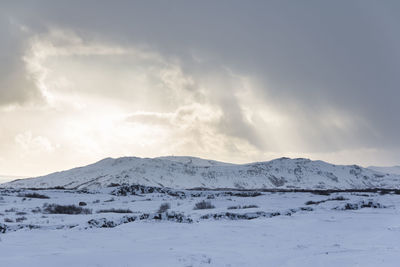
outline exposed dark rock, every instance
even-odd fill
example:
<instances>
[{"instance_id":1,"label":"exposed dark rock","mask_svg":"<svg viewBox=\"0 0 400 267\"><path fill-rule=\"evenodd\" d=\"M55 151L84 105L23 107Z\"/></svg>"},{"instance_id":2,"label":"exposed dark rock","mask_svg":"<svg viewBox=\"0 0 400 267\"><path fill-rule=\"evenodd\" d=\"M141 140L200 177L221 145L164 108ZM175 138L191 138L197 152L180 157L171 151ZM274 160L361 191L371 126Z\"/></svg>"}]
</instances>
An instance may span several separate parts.
<instances>
[{"instance_id":1,"label":"exposed dark rock","mask_svg":"<svg viewBox=\"0 0 400 267\"><path fill-rule=\"evenodd\" d=\"M334 208L336 210L356 210L364 208L387 208L387 207L377 202L375 202L371 200L367 201L362 201L358 203L347 203L343 206L339 206Z\"/></svg>"}]
</instances>

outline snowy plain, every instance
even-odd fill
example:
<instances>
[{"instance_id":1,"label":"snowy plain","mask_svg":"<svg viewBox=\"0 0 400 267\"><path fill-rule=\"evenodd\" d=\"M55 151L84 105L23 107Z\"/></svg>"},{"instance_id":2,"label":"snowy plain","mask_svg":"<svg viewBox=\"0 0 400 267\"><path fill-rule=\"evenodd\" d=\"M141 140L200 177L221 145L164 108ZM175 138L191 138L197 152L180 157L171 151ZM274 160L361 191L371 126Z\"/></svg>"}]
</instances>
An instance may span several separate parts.
<instances>
[{"instance_id":1,"label":"snowy plain","mask_svg":"<svg viewBox=\"0 0 400 267\"><path fill-rule=\"evenodd\" d=\"M400 195L389 192L382 193L354 192L319 193L217 191L171 191L166 193L130 192L121 196L117 186L95 191L63 190L18 190L2 189L0 203L0 225L6 233L0 234L0 266L285 266L397 266L400 259ZM91 214L53 214L46 211L47 204L74 205L79 208L79 201L87 204L81 208L91 210ZM193 208L203 200L212 204L215 208L197 210ZM169 203L170 207L160 218L158 210L162 203ZM128 210L132 213L118 213L100 212L112 209ZM35 193L49 198L25 197ZM179 221L176 214L182 215L185 220ZM127 217L136 219L128 223Z\"/></svg>"},{"instance_id":2,"label":"snowy plain","mask_svg":"<svg viewBox=\"0 0 400 267\"><path fill-rule=\"evenodd\" d=\"M239 165L191 157L163 157L151 159L147 158L126 157L115 159L108 158L90 165L36 178L20 179L0 185L0 266L209 266L397 266L400 259L400 175L388 174L381 170L373 170L354 165L337 165L305 159L282 158L267 162L259 162Z\"/></svg>"}]
</instances>

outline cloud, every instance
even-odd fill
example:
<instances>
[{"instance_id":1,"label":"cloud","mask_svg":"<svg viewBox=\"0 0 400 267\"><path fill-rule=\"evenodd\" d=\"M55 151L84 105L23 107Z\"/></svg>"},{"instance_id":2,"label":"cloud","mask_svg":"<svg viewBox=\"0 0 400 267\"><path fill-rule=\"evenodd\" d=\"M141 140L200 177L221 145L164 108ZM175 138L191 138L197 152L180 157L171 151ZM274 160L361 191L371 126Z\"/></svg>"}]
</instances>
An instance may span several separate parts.
<instances>
[{"instance_id":1,"label":"cloud","mask_svg":"<svg viewBox=\"0 0 400 267\"><path fill-rule=\"evenodd\" d=\"M19 155L27 149L41 151L42 158L29 158L34 164L26 167L27 172L45 172L41 160L51 161L52 170L79 165L105 157L125 155L154 156L170 154L187 154L238 162L269 159L281 156L302 156L329 160L337 163L395 164L400 150L397 134L400 130L398 77L400 37L397 31L399 24L397 13L400 7L397 2L376 3L371 1L340 3L257 2L250 5L239 1L213 3L201 2L136 2L122 1L117 4L108 1L82 2L27 1L1 3L0 50L0 134L1 158L10 160L2 161L0 167L9 168L6 172L15 172ZM47 147L39 136L51 141L53 157L37 146ZM18 145L14 136L20 136Z\"/></svg>"},{"instance_id":2,"label":"cloud","mask_svg":"<svg viewBox=\"0 0 400 267\"><path fill-rule=\"evenodd\" d=\"M5 17L0 17L0 56L1 60L0 69L0 106L15 104L21 104L26 103L33 99L40 99L41 95L35 86L34 82L27 76L24 63L22 57L24 50L24 42L25 34L18 25L14 24Z\"/></svg>"},{"instance_id":3,"label":"cloud","mask_svg":"<svg viewBox=\"0 0 400 267\"><path fill-rule=\"evenodd\" d=\"M169 125L171 123L171 119L173 115L174 114L163 113L143 112L136 112L136 113L129 116L125 119L129 122L145 124L165 125Z\"/></svg>"},{"instance_id":4,"label":"cloud","mask_svg":"<svg viewBox=\"0 0 400 267\"><path fill-rule=\"evenodd\" d=\"M19 134L15 137L15 142L25 151L29 153L33 153L48 152L52 152L55 148L51 142L46 137L40 136L32 136L32 132L28 131L27 132Z\"/></svg>"},{"instance_id":5,"label":"cloud","mask_svg":"<svg viewBox=\"0 0 400 267\"><path fill-rule=\"evenodd\" d=\"M8 134L16 133L15 147L8 147L12 152L26 157L41 154L40 160L55 161L46 153L64 150L63 157L76 164L83 161L106 156L126 154L130 155L134 154L156 156L160 153L165 154L196 154L203 157L207 155L216 157L220 154L235 150L242 142L244 146L254 146L246 133L246 128L239 131L232 130L226 122L234 126L237 117L239 128L249 126L243 121L241 109L231 101L238 101L233 97L224 96L219 90L220 81L234 79L225 71L211 75L191 70L174 57L166 57L155 51L117 44L103 43L97 40L84 38L69 30L52 29L47 32L34 35L27 41L29 45L23 56L27 73L43 97L42 101L32 105L3 109L3 120L5 124L17 119L21 122L7 130ZM23 121L29 121L28 130L24 126ZM49 140L54 140L59 145L55 147Z\"/></svg>"}]
</instances>

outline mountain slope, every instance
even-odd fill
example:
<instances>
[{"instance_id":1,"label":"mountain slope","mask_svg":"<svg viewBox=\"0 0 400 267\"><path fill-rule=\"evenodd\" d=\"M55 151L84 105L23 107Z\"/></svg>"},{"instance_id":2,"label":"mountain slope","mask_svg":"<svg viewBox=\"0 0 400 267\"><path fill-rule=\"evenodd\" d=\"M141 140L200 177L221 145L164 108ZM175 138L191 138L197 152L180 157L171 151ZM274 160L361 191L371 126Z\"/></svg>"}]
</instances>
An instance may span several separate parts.
<instances>
[{"instance_id":1,"label":"mountain slope","mask_svg":"<svg viewBox=\"0 0 400 267\"><path fill-rule=\"evenodd\" d=\"M367 168L369 169L380 172L384 173L400 175L400 166L385 167L371 166Z\"/></svg>"},{"instance_id":2,"label":"mountain slope","mask_svg":"<svg viewBox=\"0 0 400 267\"><path fill-rule=\"evenodd\" d=\"M90 165L35 178L17 180L1 185L2 187L25 188L47 188L60 186L71 189L81 189L85 188L96 189L105 187L111 184L135 184L183 189L200 187L207 188L267 189L279 188L284 189L355 189L378 188L400 188L400 175L386 174L354 165L349 166L335 165L320 161L313 161L306 159L296 159L282 158L266 162L260 162L238 165L206 160L190 157L171 157L149 158L125 157L116 159L107 158Z\"/></svg>"},{"instance_id":3,"label":"mountain slope","mask_svg":"<svg viewBox=\"0 0 400 267\"><path fill-rule=\"evenodd\" d=\"M11 181L16 179L20 179L25 178L21 176L5 175L0 175L0 183L3 183Z\"/></svg>"}]
</instances>

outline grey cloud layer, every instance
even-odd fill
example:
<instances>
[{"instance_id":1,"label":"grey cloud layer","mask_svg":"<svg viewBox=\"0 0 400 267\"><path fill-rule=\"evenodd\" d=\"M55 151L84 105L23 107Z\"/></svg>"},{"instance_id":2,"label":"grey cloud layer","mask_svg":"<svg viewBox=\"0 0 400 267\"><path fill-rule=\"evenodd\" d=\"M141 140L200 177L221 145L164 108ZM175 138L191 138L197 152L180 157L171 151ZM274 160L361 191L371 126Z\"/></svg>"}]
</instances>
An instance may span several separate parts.
<instances>
[{"instance_id":1,"label":"grey cloud layer","mask_svg":"<svg viewBox=\"0 0 400 267\"><path fill-rule=\"evenodd\" d=\"M241 88L232 83L236 79L217 80L218 88L203 95L197 83L184 85L194 102L214 106L221 112L221 116L212 126L217 133L245 140L262 151L325 153L347 150L367 149L386 150L391 161L395 162L400 150L398 135L400 131L400 74L400 35L398 31L400 24L400 4L396 1L337 1L333 2L309 1L200 1L196 2L174 1L30 1L14 3L10 1L1 3L2 11L0 53L0 105L41 100L40 92L26 74L23 58L30 36L47 33L52 28L71 30L86 40L93 40L106 44L118 44L122 47L134 46L155 51L167 59L176 59L184 73L197 79L212 76L213 72L222 73L220 77L228 77L225 67L233 72L254 77L260 83L252 89L252 94L270 108L287 119L287 125L281 131L290 131L291 142L287 144L277 144L273 133L276 129L264 129L266 125L255 109L246 113L239 97ZM137 113L130 120L149 121L154 124L163 124L167 118ZM157 111L175 112L176 105L172 102L170 107ZM167 97L160 91L153 94L161 101ZM121 92L125 98L134 97L130 92ZM124 64L121 60L114 62L111 58L107 64ZM98 92L93 93L111 96L114 92ZM151 104L161 106L155 99ZM24 32L19 26L28 28Z\"/></svg>"}]
</instances>

